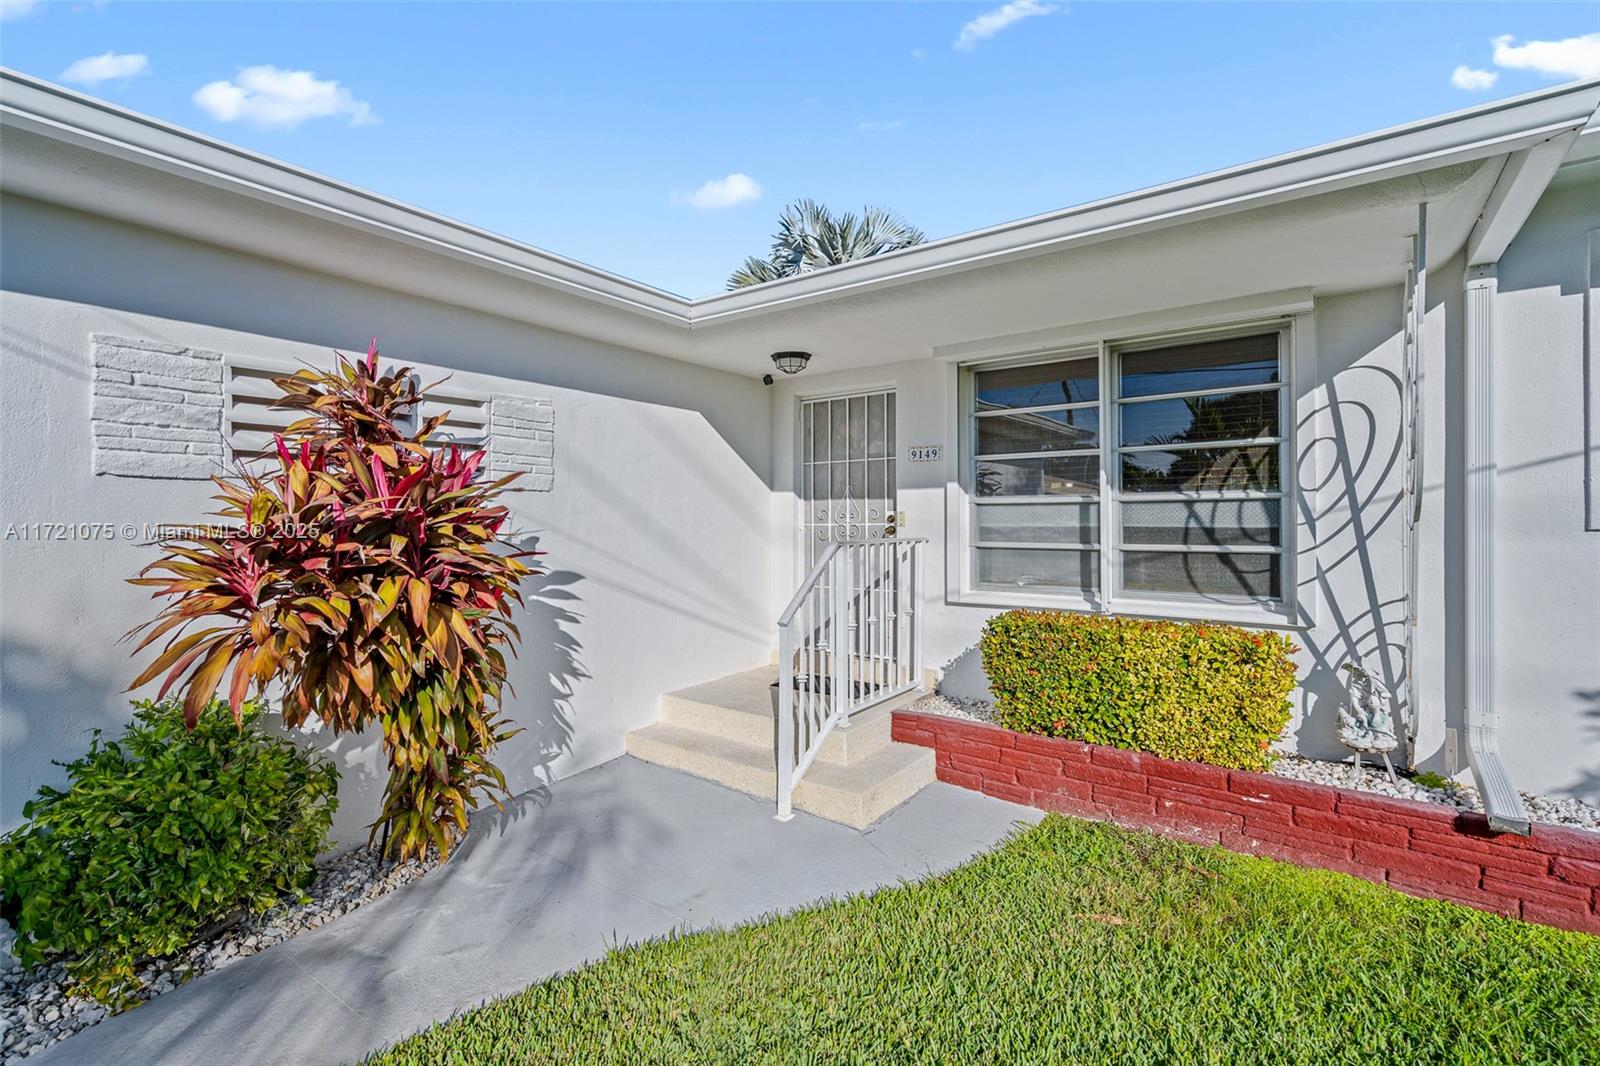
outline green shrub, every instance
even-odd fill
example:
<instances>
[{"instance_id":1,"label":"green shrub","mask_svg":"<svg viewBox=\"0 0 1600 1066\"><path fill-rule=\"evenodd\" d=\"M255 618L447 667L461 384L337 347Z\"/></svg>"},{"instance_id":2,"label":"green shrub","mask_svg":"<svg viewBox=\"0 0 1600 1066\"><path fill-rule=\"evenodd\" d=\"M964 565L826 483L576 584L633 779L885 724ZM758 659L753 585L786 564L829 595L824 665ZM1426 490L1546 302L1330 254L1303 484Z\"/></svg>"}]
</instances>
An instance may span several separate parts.
<instances>
[{"instance_id":1,"label":"green shrub","mask_svg":"<svg viewBox=\"0 0 1600 1066\"><path fill-rule=\"evenodd\" d=\"M29 822L0 840L0 912L17 930L15 949L24 965L34 965L55 952L69 955L68 972L101 1002L124 1007L136 988L135 965L142 959L176 953L209 927L270 907L285 893L299 895L310 882L336 806L337 768L331 763L254 727L260 706L247 703L237 726L224 704L201 716L193 732L186 732L180 702L136 702L134 720L119 740L105 740L97 729L86 756L65 766L70 784L65 792L45 786L23 809Z\"/></svg>"},{"instance_id":2,"label":"green shrub","mask_svg":"<svg viewBox=\"0 0 1600 1066\"><path fill-rule=\"evenodd\" d=\"M1285 635L1209 623L1183 623L1067 613L1014 610L989 620L980 647L997 707L997 721L1011 729L1148 752L1164 757L1246 769L1266 769L1272 758L1269 746L1287 727L1296 672L1288 655L1295 649Z\"/></svg>"}]
</instances>

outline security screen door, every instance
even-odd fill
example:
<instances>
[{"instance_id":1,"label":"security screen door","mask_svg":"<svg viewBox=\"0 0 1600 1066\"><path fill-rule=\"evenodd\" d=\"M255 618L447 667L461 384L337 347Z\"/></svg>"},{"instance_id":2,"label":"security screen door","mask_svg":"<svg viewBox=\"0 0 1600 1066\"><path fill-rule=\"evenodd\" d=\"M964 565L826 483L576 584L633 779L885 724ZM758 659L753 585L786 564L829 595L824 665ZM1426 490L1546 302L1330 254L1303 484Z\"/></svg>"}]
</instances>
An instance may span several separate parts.
<instances>
[{"instance_id":1,"label":"security screen door","mask_svg":"<svg viewBox=\"0 0 1600 1066\"><path fill-rule=\"evenodd\" d=\"M805 558L808 571L831 542L845 540L878 540L895 535L896 490L895 395L891 390L804 401L801 410L801 493L804 504L802 530L806 543Z\"/></svg>"}]
</instances>

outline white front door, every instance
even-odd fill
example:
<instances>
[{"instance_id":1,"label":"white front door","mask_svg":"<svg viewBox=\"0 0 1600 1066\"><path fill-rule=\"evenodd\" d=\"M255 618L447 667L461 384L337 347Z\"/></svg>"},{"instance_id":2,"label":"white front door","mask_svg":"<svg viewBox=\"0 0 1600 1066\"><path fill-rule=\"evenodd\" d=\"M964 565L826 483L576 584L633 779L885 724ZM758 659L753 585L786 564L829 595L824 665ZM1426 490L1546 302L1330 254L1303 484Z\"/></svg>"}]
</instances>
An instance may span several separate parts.
<instances>
[{"instance_id":1,"label":"white front door","mask_svg":"<svg viewBox=\"0 0 1600 1066\"><path fill-rule=\"evenodd\" d=\"M895 535L896 498L895 392L884 390L801 402L800 420L802 535L806 543L803 558L808 571L830 542L878 540Z\"/></svg>"}]
</instances>

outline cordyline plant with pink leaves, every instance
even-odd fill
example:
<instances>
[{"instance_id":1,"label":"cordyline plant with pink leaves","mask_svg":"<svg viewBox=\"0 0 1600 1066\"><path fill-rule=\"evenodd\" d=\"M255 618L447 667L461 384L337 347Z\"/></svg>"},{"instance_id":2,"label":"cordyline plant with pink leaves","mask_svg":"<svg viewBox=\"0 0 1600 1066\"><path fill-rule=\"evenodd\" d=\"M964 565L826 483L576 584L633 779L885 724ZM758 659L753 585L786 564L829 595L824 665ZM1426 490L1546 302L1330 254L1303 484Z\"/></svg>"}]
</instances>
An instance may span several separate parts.
<instances>
[{"instance_id":1,"label":"cordyline plant with pink leaves","mask_svg":"<svg viewBox=\"0 0 1600 1066\"><path fill-rule=\"evenodd\" d=\"M274 381L285 395L274 405L307 412L276 438L276 471L216 478L224 527L162 543L163 556L133 580L170 599L155 619L129 634L143 634L140 651L167 637L159 657L129 686L134 689L166 673L160 692L183 690L185 722L191 728L221 684L236 718L248 693L282 682L284 722L295 727L314 716L341 734L379 724L391 770L373 835L387 829L387 851L402 858L421 857L432 847L445 857L463 834L480 796L506 792L505 778L489 757L513 733L499 711L509 652L521 637L511 619L520 581L534 572L501 536L509 513L497 500L517 475L486 483L474 480L485 453L427 447L444 416L433 417L408 436L395 421L420 402L420 391L408 367L379 374L376 341L364 360L338 359L331 373L307 369Z\"/></svg>"}]
</instances>

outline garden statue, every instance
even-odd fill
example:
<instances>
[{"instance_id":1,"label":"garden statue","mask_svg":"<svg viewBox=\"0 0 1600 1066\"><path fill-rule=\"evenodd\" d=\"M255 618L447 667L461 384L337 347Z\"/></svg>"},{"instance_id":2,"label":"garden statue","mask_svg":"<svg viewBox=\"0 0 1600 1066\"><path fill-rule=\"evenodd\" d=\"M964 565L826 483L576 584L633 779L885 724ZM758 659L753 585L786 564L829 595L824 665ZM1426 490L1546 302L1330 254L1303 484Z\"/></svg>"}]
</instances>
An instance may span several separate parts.
<instances>
[{"instance_id":1,"label":"garden statue","mask_svg":"<svg viewBox=\"0 0 1600 1066\"><path fill-rule=\"evenodd\" d=\"M1381 754L1391 782L1397 779L1388 753L1397 747L1398 741L1393 724L1391 695L1375 674L1366 667L1358 655L1340 667L1351 675L1346 688L1346 697L1339 707L1339 740L1354 751L1354 775L1359 781L1362 752Z\"/></svg>"}]
</instances>

